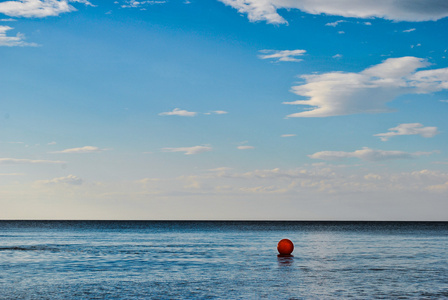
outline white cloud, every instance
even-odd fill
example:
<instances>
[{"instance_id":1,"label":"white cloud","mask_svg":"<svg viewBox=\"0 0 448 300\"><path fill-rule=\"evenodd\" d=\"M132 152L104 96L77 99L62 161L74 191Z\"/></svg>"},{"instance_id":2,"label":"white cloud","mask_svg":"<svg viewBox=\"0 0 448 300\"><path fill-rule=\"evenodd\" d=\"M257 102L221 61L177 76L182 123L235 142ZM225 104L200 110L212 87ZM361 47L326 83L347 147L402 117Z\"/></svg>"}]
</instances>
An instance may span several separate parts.
<instances>
[{"instance_id":1,"label":"white cloud","mask_svg":"<svg viewBox=\"0 0 448 300\"><path fill-rule=\"evenodd\" d=\"M0 158L0 164L64 164L67 162L63 161L41 160L23 159L7 158Z\"/></svg>"},{"instance_id":2,"label":"white cloud","mask_svg":"<svg viewBox=\"0 0 448 300\"><path fill-rule=\"evenodd\" d=\"M212 147L206 146L194 146L193 147L189 147L169 148L163 148L162 150L165 152L186 152L183 154L187 155L191 155L198 154L205 152L212 151Z\"/></svg>"},{"instance_id":3,"label":"white cloud","mask_svg":"<svg viewBox=\"0 0 448 300\"><path fill-rule=\"evenodd\" d=\"M226 111L220 110L216 110L218 111L213 111L213 113L218 114L228 114L228 112Z\"/></svg>"},{"instance_id":4,"label":"white cloud","mask_svg":"<svg viewBox=\"0 0 448 300\"><path fill-rule=\"evenodd\" d=\"M67 175L69 176L56 178L49 180L40 180L35 183L39 184L50 185L60 184L77 185L81 185L83 182L82 178L72 175Z\"/></svg>"},{"instance_id":5,"label":"white cloud","mask_svg":"<svg viewBox=\"0 0 448 300\"><path fill-rule=\"evenodd\" d=\"M342 55L341 54L337 54L331 57L335 58L342 58Z\"/></svg>"},{"instance_id":6,"label":"white cloud","mask_svg":"<svg viewBox=\"0 0 448 300\"><path fill-rule=\"evenodd\" d=\"M77 10L67 2L78 2L86 4L91 5L88 1L84 1L44 0L22 0L20 1L7 1L0 3L0 13L13 17L42 18L50 16L57 16L60 14L75 11Z\"/></svg>"},{"instance_id":7,"label":"white cloud","mask_svg":"<svg viewBox=\"0 0 448 300\"><path fill-rule=\"evenodd\" d=\"M262 21L273 24L285 24L288 22L277 11L281 9L298 9L304 12L315 15L322 14L358 18L380 18L397 21L420 21L437 20L448 16L448 7L445 0L413 0L411 3L407 0L387 1L389 0L371 1L348 0L344 1L322 0L251 0L218 0L238 10L239 13L246 14L251 22Z\"/></svg>"},{"instance_id":8,"label":"white cloud","mask_svg":"<svg viewBox=\"0 0 448 300\"><path fill-rule=\"evenodd\" d=\"M414 28L410 28L412 29L403 30L403 32L407 33L417 30Z\"/></svg>"},{"instance_id":9,"label":"white cloud","mask_svg":"<svg viewBox=\"0 0 448 300\"><path fill-rule=\"evenodd\" d=\"M415 170L408 172L393 171L387 166L376 166L374 173L363 166L345 166L322 163L318 163L292 169L262 169L245 172L225 169L215 172L191 171L192 173L172 178L143 178L139 180L127 180L123 178L117 181L85 182L80 185L69 185L76 182L76 178L55 180L58 184L52 184L53 179L31 183L27 181L4 186L0 190L0 199L9 199L1 205L0 217L20 219L49 219L56 214L64 219L211 219L321 219L345 220L350 219L371 220L446 220L446 193L448 189L448 173L435 170ZM30 214L24 214L23 208L33 204L34 199L39 199L39 209L29 210ZM61 199L65 199L63 206L58 205ZM97 208L105 203L109 204L102 209ZM81 206L78 199L85 199ZM388 214L384 215L386 206Z\"/></svg>"},{"instance_id":10,"label":"white cloud","mask_svg":"<svg viewBox=\"0 0 448 300\"><path fill-rule=\"evenodd\" d=\"M448 191L448 181L442 184L436 185L432 185L427 187L427 190L435 192L444 192Z\"/></svg>"},{"instance_id":11,"label":"white cloud","mask_svg":"<svg viewBox=\"0 0 448 300\"><path fill-rule=\"evenodd\" d=\"M93 146L83 146L85 147L73 148L67 149L59 151L51 152L54 153L96 153L101 152L106 150L108 149L101 149L97 147Z\"/></svg>"},{"instance_id":12,"label":"white cloud","mask_svg":"<svg viewBox=\"0 0 448 300\"><path fill-rule=\"evenodd\" d=\"M332 72L314 75L306 75L300 76L306 83L292 87L292 92L300 96L309 97L309 100L301 100L283 103L285 104L310 106L309 110L288 115L287 117L323 117L364 113L381 113L393 111L384 105L402 94L425 94L448 89L448 68L415 71L419 69L430 65L426 60L415 57L402 57L398 58L390 58L379 64L366 69L358 73Z\"/></svg>"},{"instance_id":13,"label":"white cloud","mask_svg":"<svg viewBox=\"0 0 448 300\"><path fill-rule=\"evenodd\" d=\"M47 145L55 145L58 143L54 141L52 142L47 143Z\"/></svg>"},{"instance_id":14,"label":"white cloud","mask_svg":"<svg viewBox=\"0 0 448 300\"><path fill-rule=\"evenodd\" d=\"M13 22L18 20L12 18L8 18L6 19L0 19L1 22Z\"/></svg>"},{"instance_id":15,"label":"white cloud","mask_svg":"<svg viewBox=\"0 0 448 300\"><path fill-rule=\"evenodd\" d=\"M38 44L34 43L29 43L24 41L25 37L23 34L19 33L16 34L16 36L8 36L7 37L6 32L14 28L7 26L1 26L0 24L0 46L6 46L11 47L18 46L22 47L27 46L38 46Z\"/></svg>"},{"instance_id":16,"label":"white cloud","mask_svg":"<svg viewBox=\"0 0 448 300\"><path fill-rule=\"evenodd\" d=\"M121 5L122 8L141 8L149 5L162 4L166 3L167 1L160 0L158 1L153 1L155 0L149 1L144 1L128 0L130 1L125 1L126 4Z\"/></svg>"},{"instance_id":17,"label":"white cloud","mask_svg":"<svg viewBox=\"0 0 448 300\"><path fill-rule=\"evenodd\" d=\"M338 31L338 34L345 34L345 32L343 31Z\"/></svg>"},{"instance_id":18,"label":"white cloud","mask_svg":"<svg viewBox=\"0 0 448 300\"><path fill-rule=\"evenodd\" d=\"M448 103L448 100L440 100L440 102L443 102Z\"/></svg>"},{"instance_id":19,"label":"white cloud","mask_svg":"<svg viewBox=\"0 0 448 300\"><path fill-rule=\"evenodd\" d=\"M301 56L303 56L306 52L306 50L302 50L298 49L296 50L261 50L258 52L262 53L264 53L257 56L261 59L275 59L277 62L282 61L295 62L299 62L303 60L296 57Z\"/></svg>"},{"instance_id":20,"label":"white cloud","mask_svg":"<svg viewBox=\"0 0 448 300\"><path fill-rule=\"evenodd\" d=\"M378 170L375 174L364 169L319 163L308 167L293 169L282 169L278 168L257 170L241 173L232 170L228 168L219 168L201 175L186 175L175 178L159 180L153 179L149 181L145 179L139 182L145 183L151 193L157 192L162 195L172 194L185 196L192 193L196 196L202 195L213 196L222 195L243 196L249 194L280 194L293 196L301 193L314 192L316 196L324 194L345 194L353 192L369 192L388 191L392 192L403 191L440 191L445 188L444 183L448 181L448 174L439 171L427 170L421 170L404 173L392 173L388 170Z\"/></svg>"},{"instance_id":21,"label":"white cloud","mask_svg":"<svg viewBox=\"0 0 448 300\"><path fill-rule=\"evenodd\" d=\"M287 21L277 13L277 8L274 2L269 0L265 1L247 0L218 0L225 4L237 9L239 13L247 14L248 18L251 22L261 21L262 20L268 23L276 24L287 23Z\"/></svg>"},{"instance_id":22,"label":"white cloud","mask_svg":"<svg viewBox=\"0 0 448 300\"><path fill-rule=\"evenodd\" d=\"M219 110L217 110L215 111L208 112L203 114L207 115L216 114L220 115L224 114L228 114L228 113L227 111Z\"/></svg>"},{"instance_id":23,"label":"white cloud","mask_svg":"<svg viewBox=\"0 0 448 300\"><path fill-rule=\"evenodd\" d=\"M328 26L335 27L339 24L344 22L348 22L344 20L340 20L330 23L326 23L325 26Z\"/></svg>"},{"instance_id":24,"label":"white cloud","mask_svg":"<svg viewBox=\"0 0 448 300\"><path fill-rule=\"evenodd\" d=\"M364 147L363 149L352 152L338 151L325 151L317 152L311 155L308 155L309 157L314 159L329 160L340 160L350 158L356 158L367 161L380 161L398 159L410 159L422 155L427 155L432 154L427 152L421 152L411 153L400 151L393 151L377 150Z\"/></svg>"},{"instance_id":25,"label":"white cloud","mask_svg":"<svg viewBox=\"0 0 448 300\"><path fill-rule=\"evenodd\" d=\"M362 24L369 26L373 25L372 24L371 22L365 22Z\"/></svg>"},{"instance_id":26,"label":"white cloud","mask_svg":"<svg viewBox=\"0 0 448 300\"><path fill-rule=\"evenodd\" d=\"M296 136L296 134L282 134L281 137L292 137Z\"/></svg>"},{"instance_id":27,"label":"white cloud","mask_svg":"<svg viewBox=\"0 0 448 300\"><path fill-rule=\"evenodd\" d=\"M373 136L379 136L382 141L386 141L390 138L394 136L407 135L421 135L422 137L429 138L434 136L439 133L436 127L423 127L423 125L419 123L404 123L406 124L401 124L396 127L388 129L390 132L376 134Z\"/></svg>"},{"instance_id":28,"label":"white cloud","mask_svg":"<svg viewBox=\"0 0 448 300\"><path fill-rule=\"evenodd\" d=\"M174 116L172 115L179 116L193 117L195 116L199 113L195 112L190 112L186 110L182 110L178 108L173 109L175 110L169 112L165 112L159 113L159 115L164 116Z\"/></svg>"},{"instance_id":29,"label":"white cloud","mask_svg":"<svg viewBox=\"0 0 448 300\"><path fill-rule=\"evenodd\" d=\"M67 13L69 12L76 11L76 9L68 3L80 3L88 6L97 7L87 0L21 0L18 1L6 1L0 4L0 12L6 15L15 17L42 18L50 16L57 16L63 13Z\"/></svg>"},{"instance_id":30,"label":"white cloud","mask_svg":"<svg viewBox=\"0 0 448 300\"><path fill-rule=\"evenodd\" d=\"M254 147L252 146L247 145L243 146L238 146L237 149L241 150L245 150L254 149Z\"/></svg>"},{"instance_id":31,"label":"white cloud","mask_svg":"<svg viewBox=\"0 0 448 300\"><path fill-rule=\"evenodd\" d=\"M95 6L97 5L94 5L90 2L87 0L69 0L69 2L73 2L85 4L87 6L97 7Z\"/></svg>"}]
</instances>

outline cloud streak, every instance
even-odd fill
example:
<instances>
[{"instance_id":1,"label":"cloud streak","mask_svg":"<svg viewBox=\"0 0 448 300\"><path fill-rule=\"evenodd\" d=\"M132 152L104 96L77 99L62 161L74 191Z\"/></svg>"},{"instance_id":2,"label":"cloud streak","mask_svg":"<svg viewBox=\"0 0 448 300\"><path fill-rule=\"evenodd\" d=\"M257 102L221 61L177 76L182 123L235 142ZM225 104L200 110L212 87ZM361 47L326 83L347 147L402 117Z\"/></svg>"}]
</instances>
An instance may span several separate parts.
<instances>
[{"instance_id":1,"label":"cloud streak","mask_svg":"<svg viewBox=\"0 0 448 300\"><path fill-rule=\"evenodd\" d=\"M273 59L278 62L282 61L285 62L299 62L304 60L302 59L296 58L299 56L303 56L306 52L306 50L296 49L298 50L261 50L258 52L263 53L257 56L261 59Z\"/></svg>"},{"instance_id":2,"label":"cloud streak","mask_svg":"<svg viewBox=\"0 0 448 300\"><path fill-rule=\"evenodd\" d=\"M186 110L182 110L179 108L175 108L174 110L169 112L163 112L158 114L161 116L178 116L189 117L193 117L197 115L199 113L195 112L191 112Z\"/></svg>"},{"instance_id":3,"label":"cloud streak","mask_svg":"<svg viewBox=\"0 0 448 300\"><path fill-rule=\"evenodd\" d=\"M325 26L328 26L335 27L339 24L344 22L348 22L344 20L339 20L334 22L328 23L326 23Z\"/></svg>"},{"instance_id":4,"label":"cloud streak","mask_svg":"<svg viewBox=\"0 0 448 300\"><path fill-rule=\"evenodd\" d=\"M61 161L43 160L38 160L26 159L6 158L0 158L0 164L66 164L66 162L65 161Z\"/></svg>"},{"instance_id":5,"label":"cloud streak","mask_svg":"<svg viewBox=\"0 0 448 300\"><path fill-rule=\"evenodd\" d=\"M419 135L423 137L428 138L433 137L439 133L436 127L423 127L423 125L419 123L404 123L406 124L401 124L396 127L388 129L390 132L376 134L373 136L379 136L382 141L386 141L395 136L408 135Z\"/></svg>"},{"instance_id":6,"label":"cloud streak","mask_svg":"<svg viewBox=\"0 0 448 300\"><path fill-rule=\"evenodd\" d=\"M242 146L238 146L237 149L242 150L248 150L256 148L253 146L245 145L244 147L244 145Z\"/></svg>"},{"instance_id":7,"label":"cloud streak","mask_svg":"<svg viewBox=\"0 0 448 300\"><path fill-rule=\"evenodd\" d=\"M303 12L315 15L322 14L363 19L370 18L380 18L397 21L434 21L448 16L448 7L444 0L415 0L411 2L406 0L388 1L368 1L348 0L344 1L322 0L265 0L261 1L257 0L218 0L238 10L239 13L246 14L248 18L251 22L262 21L273 24L287 24L287 21L277 12L282 9L297 9Z\"/></svg>"},{"instance_id":8,"label":"cloud streak","mask_svg":"<svg viewBox=\"0 0 448 300\"><path fill-rule=\"evenodd\" d=\"M184 152L185 155L191 155L200 154L200 153L212 151L212 147L206 146L195 146L191 147L187 147L169 148L163 148L162 150L165 152Z\"/></svg>"},{"instance_id":9,"label":"cloud streak","mask_svg":"<svg viewBox=\"0 0 448 300\"><path fill-rule=\"evenodd\" d=\"M83 147L75 148L71 148L59 151L51 152L52 153L97 153L102 152L108 150L106 149L101 149L97 147L93 146L85 146Z\"/></svg>"},{"instance_id":10,"label":"cloud streak","mask_svg":"<svg viewBox=\"0 0 448 300\"><path fill-rule=\"evenodd\" d=\"M215 110L217 111L213 111L212 113L217 114L228 114L228 112L227 111L219 110Z\"/></svg>"},{"instance_id":11,"label":"cloud streak","mask_svg":"<svg viewBox=\"0 0 448 300\"><path fill-rule=\"evenodd\" d=\"M164 4L168 1L153 1L155 0L149 1L141 1L131 0L129 1L125 1L126 4L121 5L122 8L140 8L145 7L149 5Z\"/></svg>"},{"instance_id":12,"label":"cloud streak","mask_svg":"<svg viewBox=\"0 0 448 300\"><path fill-rule=\"evenodd\" d=\"M346 159L351 158L357 158L365 161L369 161L373 162L380 161L400 159L411 159L423 155L427 155L432 154L427 152L422 152L410 153L402 151L394 151L376 150L365 147L362 149L351 152L339 151L325 151L317 152L313 154L308 156L313 159L318 159L323 160L334 161Z\"/></svg>"},{"instance_id":13,"label":"cloud streak","mask_svg":"<svg viewBox=\"0 0 448 300\"><path fill-rule=\"evenodd\" d=\"M49 185L61 185L59 184L68 185L82 185L83 183L83 179L77 176L71 175L69 175L65 177L60 177L49 180L40 180L35 183Z\"/></svg>"},{"instance_id":14,"label":"cloud streak","mask_svg":"<svg viewBox=\"0 0 448 300\"><path fill-rule=\"evenodd\" d=\"M288 115L287 117L323 117L367 113L381 113L394 111L385 104L404 94L426 94L448 89L448 68L435 69L419 71L415 71L430 65L424 58L410 57L390 58L358 73L338 72L332 72L314 75L306 75L300 76L306 83L292 87L292 92L300 96L306 97L310 99L290 102L284 102L284 104L309 106L308 110Z\"/></svg>"}]
</instances>

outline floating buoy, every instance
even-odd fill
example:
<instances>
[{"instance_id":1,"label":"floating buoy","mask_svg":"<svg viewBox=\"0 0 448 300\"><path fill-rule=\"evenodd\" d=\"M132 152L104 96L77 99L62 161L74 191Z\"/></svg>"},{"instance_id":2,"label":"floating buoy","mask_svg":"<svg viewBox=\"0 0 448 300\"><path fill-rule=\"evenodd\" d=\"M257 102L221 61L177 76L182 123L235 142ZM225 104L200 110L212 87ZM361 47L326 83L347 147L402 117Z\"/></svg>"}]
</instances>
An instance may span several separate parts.
<instances>
[{"instance_id":1,"label":"floating buoy","mask_svg":"<svg viewBox=\"0 0 448 300\"><path fill-rule=\"evenodd\" d=\"M283 239L281 240L280 240L277 246L278 251L280 255L285 256L291 255L294 249L294 245L291 240L287 239Z\"/></svg>"}]
</instances>

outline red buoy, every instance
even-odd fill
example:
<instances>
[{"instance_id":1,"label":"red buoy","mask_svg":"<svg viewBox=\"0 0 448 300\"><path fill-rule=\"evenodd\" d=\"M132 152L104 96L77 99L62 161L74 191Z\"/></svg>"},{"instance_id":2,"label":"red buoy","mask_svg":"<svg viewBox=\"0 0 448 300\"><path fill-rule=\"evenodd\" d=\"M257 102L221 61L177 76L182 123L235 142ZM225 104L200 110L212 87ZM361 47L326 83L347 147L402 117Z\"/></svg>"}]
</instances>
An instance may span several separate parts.
<instances>
[{"instance_id":1,"label":"red buoy","mask_svg":"<svg viewBox=\"0 0 448 300\"><path fill-rule=\"evenodd\" d=\"M293 252L294 248L294 244L288 239L283 239L281 240L280 240L277 246L278 251L280 254L281 255L289 255Z\"/></svg>"}]
</instances>

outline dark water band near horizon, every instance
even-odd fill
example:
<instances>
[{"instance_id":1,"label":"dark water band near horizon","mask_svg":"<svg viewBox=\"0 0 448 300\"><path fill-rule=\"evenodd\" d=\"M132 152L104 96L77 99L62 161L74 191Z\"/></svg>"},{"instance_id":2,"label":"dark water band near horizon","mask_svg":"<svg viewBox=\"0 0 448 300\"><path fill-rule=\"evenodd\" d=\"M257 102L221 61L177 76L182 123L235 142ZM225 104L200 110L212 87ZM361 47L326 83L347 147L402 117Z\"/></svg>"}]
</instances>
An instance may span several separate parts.
<instances>
[{"instance_id":1,"label":"dark water band near horizon","mask_svg":"<svg viewBox=\"0 0 448 300\"><path fill-rule=\"evenodd\" d=\"M448 222L334 222L256 221L0 221L0 299L342 299L448 299ZM292 257L277 257L277 242L284 238L293 240L295 248Z\"/></svg>"}]
</instances>

